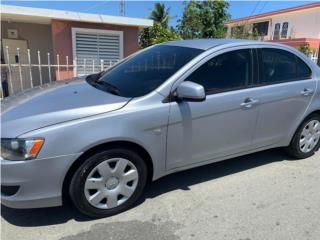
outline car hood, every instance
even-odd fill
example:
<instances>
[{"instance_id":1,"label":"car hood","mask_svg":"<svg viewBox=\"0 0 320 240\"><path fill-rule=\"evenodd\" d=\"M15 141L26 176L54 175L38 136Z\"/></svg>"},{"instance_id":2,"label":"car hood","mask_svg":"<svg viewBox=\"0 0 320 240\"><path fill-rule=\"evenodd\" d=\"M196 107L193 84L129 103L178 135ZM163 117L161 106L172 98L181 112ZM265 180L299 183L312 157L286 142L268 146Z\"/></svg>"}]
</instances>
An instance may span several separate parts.
<instances>
[{"instance_id":1,"label":"car hood","mask_svg":"<svg viewBox=\"0 0 320 240\"><path fill-rule=\"evenodd\" d=\"M16 137L24 133L37 129L51 125L72 120L108 112L123 108L130 99L113 95L97 89L87 83L83 77L72 81L57 81L53 83L34 88L6 98L1 101L1 137Z\"/></svg>"}]
</instances>

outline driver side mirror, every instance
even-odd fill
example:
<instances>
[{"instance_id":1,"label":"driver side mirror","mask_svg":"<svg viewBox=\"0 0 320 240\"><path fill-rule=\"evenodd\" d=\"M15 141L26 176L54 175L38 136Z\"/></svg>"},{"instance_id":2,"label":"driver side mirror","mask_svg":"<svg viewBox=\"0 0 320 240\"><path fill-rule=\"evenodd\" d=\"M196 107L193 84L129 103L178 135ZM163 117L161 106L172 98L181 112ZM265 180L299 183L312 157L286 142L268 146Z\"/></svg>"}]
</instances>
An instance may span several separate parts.
<instances>
[{"instance_id":1,"label":"driver side mirror","mask_svg":"<svg viewBox=\"0 0 320 240\"><path fill-rule=\"evenodd\" d=\"M176 93L176 98L180 100L191 101L198 102L203 101L207 98L206 97L205 91L203 86L193 82L188 81L184 81L186 82L182 82L177 88Z\"/></svg>"}]
</instances>

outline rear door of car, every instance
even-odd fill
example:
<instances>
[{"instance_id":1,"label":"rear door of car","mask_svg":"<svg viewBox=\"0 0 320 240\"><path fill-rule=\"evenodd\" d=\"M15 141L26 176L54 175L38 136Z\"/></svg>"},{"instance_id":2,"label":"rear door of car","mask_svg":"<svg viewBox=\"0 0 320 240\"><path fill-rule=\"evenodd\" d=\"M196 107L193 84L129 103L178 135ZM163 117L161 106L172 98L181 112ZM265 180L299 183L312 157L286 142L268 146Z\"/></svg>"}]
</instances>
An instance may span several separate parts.
<instances>
[{"instance_id":1,"label":"rear door of car","mask_svg":"<svg viewBox=\"0 0 320 240\"><path fill-rule=\"evenodd\" d=\"M259 97L259 115L256 129L253 141L253 146L257 148L267 146L277 145L287 141L292 132L294 132L297 127L302 120L316 90L317 85L315 76L313 76L311 68L299 57L292 52L275 47L263 47L257 49L259 61L259 80L257 83L257 89Z\"/></svg>"}]
</instances>

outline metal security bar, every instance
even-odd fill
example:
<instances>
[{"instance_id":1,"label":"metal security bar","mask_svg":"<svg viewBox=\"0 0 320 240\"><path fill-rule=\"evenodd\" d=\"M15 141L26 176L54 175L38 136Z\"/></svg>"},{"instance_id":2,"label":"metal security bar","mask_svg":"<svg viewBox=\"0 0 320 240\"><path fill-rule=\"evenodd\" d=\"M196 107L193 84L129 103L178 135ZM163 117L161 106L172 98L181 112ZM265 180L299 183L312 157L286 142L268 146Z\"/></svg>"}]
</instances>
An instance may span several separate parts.
<instances>
[{"instance_id":1,"label":"metal security bar","mask_svg":"<svg viewBox=\"0 0 320 240\"><path fill-rule=\"evenodd\" d=\"M1 93L0 97L5 97L25 90L31 88L58 80L62 80L83 75L87 75L99 72L112 67L117 61L106 59L85 58L77 59L78 58L70 59L68 55L62 59L59 54L57 54L54 62L50 53L46 53L46 59L40 57L42 56L40 51L36 51L36 62L32 62L32 56L30 48L24 53L18 48L11 52L8 46L4 49L3 55L6 63L1 63L1 80L0 89ZM26 55L23 61L22 54ZM64 64L60 64L63 60Z\"/></svg>"},{"instance_id":2,"label":"metal security bar","mask_svg":"<svg viewBox=\"0 0 320 240\"><path fill-rule=\"evenodd\" d=\"M318 59L318 57L310 56L312 57L310 57L313 62L317 63Z\"/></svg>"}]
</instances>

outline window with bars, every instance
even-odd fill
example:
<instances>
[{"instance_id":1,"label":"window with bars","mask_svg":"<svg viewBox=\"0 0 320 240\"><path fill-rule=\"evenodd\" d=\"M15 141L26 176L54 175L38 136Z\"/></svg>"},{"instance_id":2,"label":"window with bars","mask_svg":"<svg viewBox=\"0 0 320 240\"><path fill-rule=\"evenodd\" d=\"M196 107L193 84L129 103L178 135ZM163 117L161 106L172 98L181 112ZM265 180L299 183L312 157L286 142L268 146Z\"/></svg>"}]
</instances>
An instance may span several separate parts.
<instances>
[{"instance_id":1,"label":"window with bars","mask_svg":"<svg viewBox=\"0 0 320 240\"><path fill-rule=\"evenodd\" d=\"M281 27L280 23L276 23L275 26L274 31L273 40L279 40L280 38L280 27Z\"/></svg>"},{"instance_id":2,"label":"window with bars","mask_svg":"<svg viewBox=\"0 0 320 240\"><path fill-rule=\"evenodd\" d=\"M122 32L102 30L88 29L73 29L73 50L77 65L77 75L84 75L99 72L101 68L101 59L103 62L103 68L106 68L114 64L122 58Z\"/></svg>"},{"instance_id":3,"label":"window with bars","mask_svg":"<svg viewBox=\"0 0 320 240\"><path fill-rule=\"evenodd\" d=\"M281 38L287 38L288 28L288 22L284 22L282 25L281 36Z\"/></svg>"}]
</instances>

